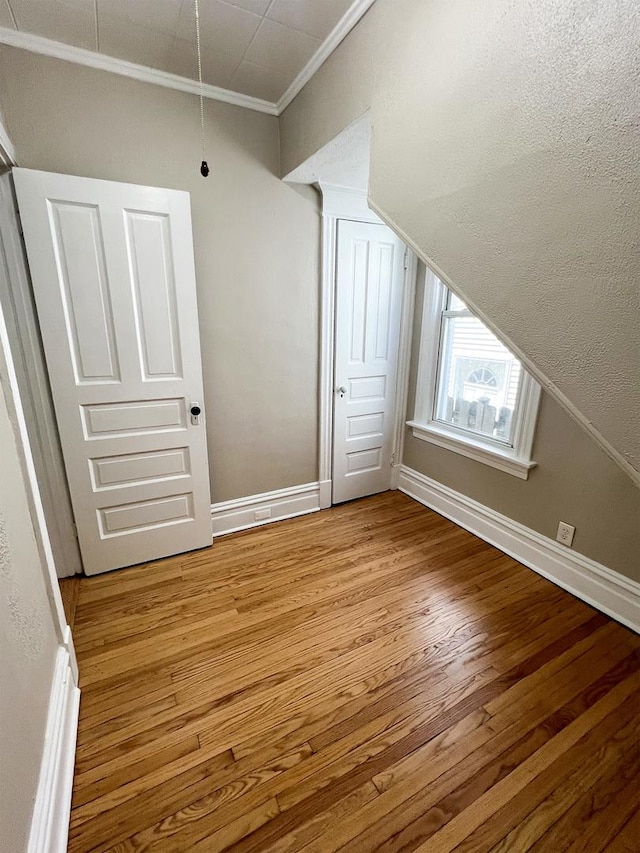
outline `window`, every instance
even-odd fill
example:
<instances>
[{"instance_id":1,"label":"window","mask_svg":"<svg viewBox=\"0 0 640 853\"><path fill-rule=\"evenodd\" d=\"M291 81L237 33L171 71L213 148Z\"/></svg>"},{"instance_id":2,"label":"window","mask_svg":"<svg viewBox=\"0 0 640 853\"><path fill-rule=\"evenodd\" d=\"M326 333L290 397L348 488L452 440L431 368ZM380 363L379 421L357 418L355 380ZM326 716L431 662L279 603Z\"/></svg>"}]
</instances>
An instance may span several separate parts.
<instances>
[{"instance_id":1,"label":"window","mask_svg":"<svg viewBox=\"0 0 640 853\"><path fill-rule=\"evenodd\" d=\"M426 276L415 412L413 420L409 422L415 436L503 470L525 480L535 463L530 459L540 394L540 388L515 357L469 309L466 305L428 270Z\"/></svg>"}]
</instances>

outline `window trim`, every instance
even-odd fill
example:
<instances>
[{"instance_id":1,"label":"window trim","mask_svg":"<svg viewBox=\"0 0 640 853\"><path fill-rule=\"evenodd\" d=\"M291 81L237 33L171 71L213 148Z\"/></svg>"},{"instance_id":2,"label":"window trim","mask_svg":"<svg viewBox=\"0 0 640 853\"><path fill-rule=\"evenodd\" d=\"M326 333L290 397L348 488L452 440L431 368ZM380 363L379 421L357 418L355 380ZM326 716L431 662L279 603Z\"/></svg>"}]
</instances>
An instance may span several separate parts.
<instances>
[{"instance_id":1,"label":"window trim","mask_svg":"<svg viewBox=\"0 0 640 853\"><path fill-rule=\"evenodd\" d=\"M532 450L541 393L541 388L523 366L517 409L514 413L513 438L512 446L488 440L439 421L434 418L436 400L439 356L442 339L442 315L446 305L447 288L430 269L426 269L414 416L407 424L416 437L526 480L530 471L537 463L530 458Z\"/></svg>"}]
</instances>

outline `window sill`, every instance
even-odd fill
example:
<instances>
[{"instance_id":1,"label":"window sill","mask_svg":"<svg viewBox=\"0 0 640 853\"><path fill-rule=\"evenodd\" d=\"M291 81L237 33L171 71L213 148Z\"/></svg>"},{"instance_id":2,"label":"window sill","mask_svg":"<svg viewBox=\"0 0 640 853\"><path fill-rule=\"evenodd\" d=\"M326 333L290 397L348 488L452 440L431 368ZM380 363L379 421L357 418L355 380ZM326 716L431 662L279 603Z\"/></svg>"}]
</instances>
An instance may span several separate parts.
<instances>
[{"instance_id":1,"label":"window sill","mask_svg":"<svg viewBox=\"0 0 640 853\"><path fill-rule=\"evenodd\" d=\"M474 441L472 437L463 439L457 435L433 424L422 424L415 421L408 421L407 425L412 429L413 436L500 470L524 480L528 479L529 471L536 466L536 462L516 456L511 448L489 447L481 441Z\"/></svg>"}]
</instances>

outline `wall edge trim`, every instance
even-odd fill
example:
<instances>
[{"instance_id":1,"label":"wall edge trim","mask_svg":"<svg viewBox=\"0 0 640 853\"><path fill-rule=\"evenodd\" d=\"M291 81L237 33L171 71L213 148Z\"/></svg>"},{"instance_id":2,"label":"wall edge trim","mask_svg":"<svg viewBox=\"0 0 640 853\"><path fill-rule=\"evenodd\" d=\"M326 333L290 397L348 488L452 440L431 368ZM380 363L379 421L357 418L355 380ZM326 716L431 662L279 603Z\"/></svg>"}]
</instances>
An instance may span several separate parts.
<instances>
[{"instance_id":1,"label":"wall edge trim","mask_svg":"<svg viewBox=\"0 0 640 853\"><path fill-rule=\"evenodd\" d=\"M94 51L6 27L0 27L0 43L43 55L106 71L137 80L192 94L200 95L200 88L198 81L168 72L124 60ZM357 0L343 16L276 103L209 84L203 84L202 91L203 97L278 117L290 104L373 4L376 0Z\"/></svg>"},{"instance_id":2,"label":"wall edge trim","mask_svg":"<svg viewBox=\"0 0 640 853\"><path fill-rule=\"evenodd\" d=\"M430 508L499 549L577 597L620 622L640 634L640 584L601 564L575 551L566 548L553 540L434 480L403 464L398 480L398 488L410 497Z\"/></svg>"},{"instance_id":3,"label":"wall edge trim","mask_svg":"<svg viewBox=\"0 0 640 853\"><path fill-rule=\"evenodd\" d=\"M317 511L321 509L320 493L322 484L318 481L305 484L212 504L211 509L213 537L216 537ZM267 518L256 519L255 512L270 512Z\"/></svg>"},{"instance_id":4,"label":"wall edge trim","mask_svg":"<svg viewBox=\"0 0 640 853\"><path fill-rule=\"evenodd\" d=\"M28 853L64 853L67 849L79 711L80 691L76 685L68 649L59 645L55 663L46 727L43 753L28 846Z\"/></svg>"},{"instance_id":5,"label":"wall edge trim","mask_svg":"<svg viewBox=\"0 0 640 853\"><path fill-rule=\"evenodd\" d=\"M279 116L290 104L344 39L356 25L376 0L358 0L347 11L316 51L309 61L294 79L283 95L279 98L276 107Z\"/></svg>"},{"instance_id":6,"label":"wall edge trim","mask_svg":"<svg viewBox=\"0 0 640 853\"><path fill-rule=\"evenodd\" d=\"M113 73L132 79L199 96L200 90L199 82L172 73L108 56L100 53L39 36L3 27L0 27L0 43L28 51L104 71ZM202 90L203 97L275 116L277 115L277 107L275 103L245 95L205 83Z\"/></svg>"}]
</instances>

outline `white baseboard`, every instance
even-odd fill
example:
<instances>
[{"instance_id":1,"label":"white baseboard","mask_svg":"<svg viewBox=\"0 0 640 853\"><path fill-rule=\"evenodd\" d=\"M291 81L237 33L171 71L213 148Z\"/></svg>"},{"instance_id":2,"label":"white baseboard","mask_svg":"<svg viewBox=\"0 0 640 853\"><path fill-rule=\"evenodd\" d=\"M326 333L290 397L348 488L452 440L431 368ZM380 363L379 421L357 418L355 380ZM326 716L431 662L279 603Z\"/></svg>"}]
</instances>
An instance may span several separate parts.
<instances>
[{"instance_id":1,"label":"white baseboard","mask_svg":"<svg viewBox=\"0 0 640 853\"><path fill-rule=\"evenodd\" d=\"M543 576L640 634L640 584L631 580L600 564L451 489L406 466L402 466L398 486L401 491L493 545Z\"/></svg>"},{"instance_id":2,"label":"white baseboard","mask_svg":"<svg viewBox=\"0 0 640 853\"><path fill-rule=\"evenodd\" d=\"M320 483L316 482L214 504L211 508L213 533L214 537L313 512L320 509Z\"/></svg>"},{"instance_id":3,"label":"white baseboard","mask_svg":"<svg viewBox=\"0 0 640 853\"><path fill-rule=\"evenodd\" d=\"M80 695L70 663L69 653L66 647L60 645L56 659L47 722L43 755L27 853L65 853L67 846L74 769Z\"/></svg>"},{"instance_id":4,"label":"white baseboard","mask_svg":"<svg viewBox=\"0 0 640 853\"><path fill-rule=\"evenodd\" d=\"M72 673L73 682L77 685L79 682L79 671L72 633L71 627L67 624L63 633L63 642L69 654L69 663Z\"/></svg>"}]
</instances>

